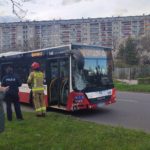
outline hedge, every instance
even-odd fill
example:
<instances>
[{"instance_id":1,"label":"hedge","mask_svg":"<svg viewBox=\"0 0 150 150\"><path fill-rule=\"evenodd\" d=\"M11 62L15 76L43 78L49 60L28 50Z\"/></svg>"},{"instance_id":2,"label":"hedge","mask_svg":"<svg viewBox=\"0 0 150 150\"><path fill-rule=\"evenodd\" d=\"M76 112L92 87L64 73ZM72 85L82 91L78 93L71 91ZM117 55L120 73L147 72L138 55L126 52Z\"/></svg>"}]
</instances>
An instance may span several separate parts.
<instances>
[{"instance_id":1,"label":"hedge","mask_svg":"<svg viewBox=\"0 0 150 150\"><path fill-rule=\"evenodd\" d=\"M138 78L138 84L150 84L150 77L145 77L147 78Z\"/></svg>"}]
</instances>

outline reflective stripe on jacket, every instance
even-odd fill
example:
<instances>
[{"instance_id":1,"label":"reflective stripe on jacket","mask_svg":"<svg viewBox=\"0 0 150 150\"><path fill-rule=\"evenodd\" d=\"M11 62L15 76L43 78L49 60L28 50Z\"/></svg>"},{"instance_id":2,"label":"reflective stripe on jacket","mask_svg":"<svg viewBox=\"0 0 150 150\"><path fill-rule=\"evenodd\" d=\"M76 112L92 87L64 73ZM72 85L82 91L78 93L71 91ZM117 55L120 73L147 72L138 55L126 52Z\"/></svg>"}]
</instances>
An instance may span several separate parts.
<instances>
[{"instance_id":1,"label":"reflective stripe on jacket","mask_svg":"<svg viewBox=\"0 0 150 150\"><path fill-rule=\"evenodd\" d=\"M44 89L43 83L44 77L43 73L40 71L33 71L35 72L31 72L28 79L28 83L31 83L32 85L32 89L33 93L35 91L43 91Z\"/></svg>"}]
</instances>

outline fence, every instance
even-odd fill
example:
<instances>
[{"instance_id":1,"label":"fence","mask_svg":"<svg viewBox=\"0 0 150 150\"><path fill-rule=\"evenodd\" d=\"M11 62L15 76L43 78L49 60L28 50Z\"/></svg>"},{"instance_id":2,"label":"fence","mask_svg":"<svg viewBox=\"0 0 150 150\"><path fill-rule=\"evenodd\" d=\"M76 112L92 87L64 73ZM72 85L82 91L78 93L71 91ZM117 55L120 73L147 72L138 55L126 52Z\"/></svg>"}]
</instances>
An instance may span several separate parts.
<instances>
[{"instance_id":1,"label":"fence","mask_svg":"<svg viewBox=\"0 0 150 150\"><path fill-rule=\"evenodd\" d=\"M139 66L141 67L136 66L138 67L126 68L115 68L113 74L114 78L119 79L130 79L128 80L133 79L142 78L146 77L150 77L150 66Z\"/></svg>"}]
</instances>

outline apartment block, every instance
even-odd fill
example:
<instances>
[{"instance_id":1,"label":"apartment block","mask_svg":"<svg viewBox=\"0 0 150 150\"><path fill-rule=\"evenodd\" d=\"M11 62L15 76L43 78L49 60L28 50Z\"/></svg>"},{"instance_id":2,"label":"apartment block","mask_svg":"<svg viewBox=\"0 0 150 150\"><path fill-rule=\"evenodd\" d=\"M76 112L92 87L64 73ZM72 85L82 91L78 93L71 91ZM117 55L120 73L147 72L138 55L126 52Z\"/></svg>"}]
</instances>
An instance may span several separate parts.
<instances>
[{"instance_id":1,"label":"apartment block","mask_svg":"<svg viewBox=\"0 0 150 150\"><path fill-rule=\"evenodd\" d=\"M78 19L62 20L38 21L24 22L4 23L0 23L0 52L13 51L26 51L36 49L51 47L55 46L64 45L71 43L87 44L103 46L110 47L114 48L117 43L121 40L130 36L135 37L139 37L150 33L150 15L137 16L119 17L97 18Z\"/></svg>"}]
</instances>

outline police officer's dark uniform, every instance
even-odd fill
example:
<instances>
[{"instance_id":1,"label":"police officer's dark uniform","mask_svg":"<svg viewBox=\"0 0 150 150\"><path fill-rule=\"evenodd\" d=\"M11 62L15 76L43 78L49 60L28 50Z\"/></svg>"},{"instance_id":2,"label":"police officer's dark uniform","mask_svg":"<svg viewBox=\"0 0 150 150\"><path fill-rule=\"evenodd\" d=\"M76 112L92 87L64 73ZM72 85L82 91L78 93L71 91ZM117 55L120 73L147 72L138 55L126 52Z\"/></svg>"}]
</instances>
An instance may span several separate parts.
<instances>
[{"instance_id":1,"label":"police officer's dark uniform","mask_svg":"<svg viewBox=\"0 0 150 150\"><path fill-rule=\"evenodd\" d=\"M11 66L8 66L6 69L6 75L3 77L2 82L2 86L9 86L9 88L5 95L5 98L4 98L6 102L7 116L7 118L10 122L12 119L12 110L11 105L13 102L15 110L17 119L20 120L22 120L23 119L20 107L19 99L19 95L18 94L19 90L18 87L21 86L21 81L19 77L18 75L17 77L17 75L13 73L13 70Z\"/></svg>"}]
</instances>

